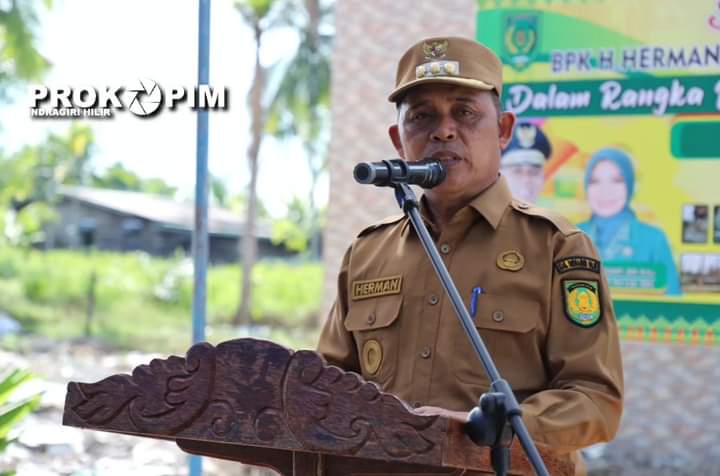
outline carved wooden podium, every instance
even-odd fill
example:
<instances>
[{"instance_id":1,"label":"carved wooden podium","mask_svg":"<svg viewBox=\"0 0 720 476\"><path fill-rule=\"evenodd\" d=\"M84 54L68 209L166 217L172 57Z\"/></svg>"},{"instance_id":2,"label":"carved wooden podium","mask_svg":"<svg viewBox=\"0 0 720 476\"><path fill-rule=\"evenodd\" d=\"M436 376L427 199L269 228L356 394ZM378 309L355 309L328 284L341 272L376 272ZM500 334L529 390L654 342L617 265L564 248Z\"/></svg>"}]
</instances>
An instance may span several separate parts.
<instances>
[{"instance_id":1,"label":"carved wooden podium","mask_svg":"<svg viewBox=\"0 0 720 476\"><path fill-rule=\"evenodd\" d=\"M118 374L92 384L71 382L68 386L63 424L78 427L175 441L186 452L271 468L285 476L358 476L390 474L405 475L454 475L491 474L488 449L477 447L463 433L461 423L443 417L417 415L404 403L392 395L380 392L374 383L366 382L358 375L326 364L320 355L311 351L292 351L271 342L253 339L235 339L215 346L205 343L191 347L185 358L174 356L136 367L131 375ZM551 475L573 475L573 465L541 451ZM519 447L512 450L510 474L531 475L532 469Z\"/></svg>"}]
</instances>

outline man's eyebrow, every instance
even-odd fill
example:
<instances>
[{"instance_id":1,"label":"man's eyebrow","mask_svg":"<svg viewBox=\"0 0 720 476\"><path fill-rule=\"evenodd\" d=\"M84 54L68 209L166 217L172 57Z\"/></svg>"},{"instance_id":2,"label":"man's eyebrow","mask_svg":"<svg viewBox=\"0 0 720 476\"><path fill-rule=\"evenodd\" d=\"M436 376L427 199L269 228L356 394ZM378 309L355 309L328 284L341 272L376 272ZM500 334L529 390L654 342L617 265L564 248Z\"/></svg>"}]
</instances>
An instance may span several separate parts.
<instances>
[{"instance_id":1,"label":"man's eyebrow","mask_svg":"<svg viewBox=\"0 0 720 476\"><path fill-rule=\"evenodd\" d=\"M477 102L476 98L464 96L458 96L453 99L460 102L475 104Z\"/></svg>"},{"instance_id":2,"label":"man's eyebrow","mask_svg":"<svg viewBox=\"0 0 720 476\"><path fill-rule=\"evenodd\" d=\"M413 100L408 101L408 109L410 109L418 107L423 106L429 103L430 102L426 99L418 99L420 100L412 101Z\"/></svg>"}]
</instances>

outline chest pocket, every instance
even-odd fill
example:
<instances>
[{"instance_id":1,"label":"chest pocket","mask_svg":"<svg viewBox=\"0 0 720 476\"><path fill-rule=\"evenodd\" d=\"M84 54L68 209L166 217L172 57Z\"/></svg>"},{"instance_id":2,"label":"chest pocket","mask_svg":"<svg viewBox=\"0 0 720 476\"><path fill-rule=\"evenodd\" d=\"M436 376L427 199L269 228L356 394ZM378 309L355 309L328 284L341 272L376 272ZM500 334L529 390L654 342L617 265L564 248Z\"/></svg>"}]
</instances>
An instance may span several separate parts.
<instances>
[{"instance_id":1,"label":"chest pocket","mask_svg":"<svg viewBox=\"0 0 720 476\"><path fill-rule=\"evenodd\" d=\"M515 390L527 388L535 388L538 382L544 381L544 367L540 345L543 340L539 335L541 319L540 306L537 301L516 296L504 296L485 294L478 296L477 311L473 321L499 371ZM454 373L457 379L467 384L476 384L483 387L489 386L489 380L465 333L459 326L455 340L455 352L468 357L459 360Z\"/></svg>"},{"instance_id":2,"label":"chest pocket","mask_svg":"<svg viewBox=\"0 0 720 476\"><path fill-rule=\"evenodd\" d=\"M344 324L346 329L353 333L358 352L363 377L369 380L377 382L384 388L392 382L396 372L401 333L399 320L403 299L402 294L392 296L384 296L361 300L351 302Z\"/></svg>"}]
</instances>

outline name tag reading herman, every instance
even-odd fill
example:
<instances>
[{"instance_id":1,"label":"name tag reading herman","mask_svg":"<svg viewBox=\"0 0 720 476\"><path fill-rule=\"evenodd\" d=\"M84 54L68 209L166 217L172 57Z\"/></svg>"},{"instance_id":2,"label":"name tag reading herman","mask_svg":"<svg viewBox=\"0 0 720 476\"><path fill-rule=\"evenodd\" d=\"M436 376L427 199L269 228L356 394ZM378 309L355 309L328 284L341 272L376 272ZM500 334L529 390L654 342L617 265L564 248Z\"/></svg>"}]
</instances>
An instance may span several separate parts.
<instances>
[{"instance_id":1,"label":"name tag reading herman","mask_svg":"<svg viewBox=\"0 0 720 476\"><path fill-rule=\"evenodd\" d=\"M400 294L402 285L402 276L392 276L392 277L373 279L375 280L353 281L352 288L352 299L357 300L386 295Z\"/></svg>"}]
</instances>

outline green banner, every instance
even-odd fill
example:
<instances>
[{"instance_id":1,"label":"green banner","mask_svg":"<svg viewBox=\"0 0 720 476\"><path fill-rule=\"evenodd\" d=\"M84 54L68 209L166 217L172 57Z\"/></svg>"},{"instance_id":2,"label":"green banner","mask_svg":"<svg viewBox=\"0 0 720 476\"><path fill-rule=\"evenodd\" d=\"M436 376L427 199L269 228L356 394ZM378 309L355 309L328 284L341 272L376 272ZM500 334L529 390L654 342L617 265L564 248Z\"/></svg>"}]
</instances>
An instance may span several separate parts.
<instances>
[{"instance_id":1,"label":"green banner","mask_svg":"<svg viewBox=\"0 0 720 476\"><path fill-rule=\"evenodd\" d=\"M504 65L503 107L519 116L515 134L517 146L503 154L500 165L514 196L565 215L593 240L605 270L624 338L696 344L720 344L720 91L720 4L716 1L649 0L553 1L541 0L478 0L477 39L497 53ZM539 154L546 159L539 167L536 161Z\"/></svg>"},{"instance_id":2,"label":"green banner","mask_svg":"<svg viewBox=\"0 0 720 476\"><path fill-rule=\"evenodd\" d=\"M716 113L720 111L720 75L706 75L704 76L685 76L673 78L661 77L649 77L629 79L530 82L526 83L510 83L505 86L503 97L505 110L532 117L543 116L653 115L658 116L683 113Z\"/></svg>"}]
</instances>

